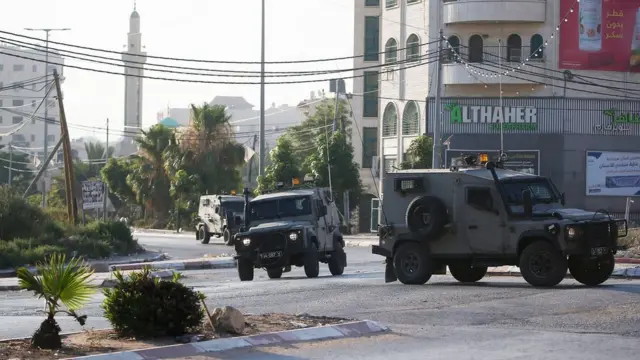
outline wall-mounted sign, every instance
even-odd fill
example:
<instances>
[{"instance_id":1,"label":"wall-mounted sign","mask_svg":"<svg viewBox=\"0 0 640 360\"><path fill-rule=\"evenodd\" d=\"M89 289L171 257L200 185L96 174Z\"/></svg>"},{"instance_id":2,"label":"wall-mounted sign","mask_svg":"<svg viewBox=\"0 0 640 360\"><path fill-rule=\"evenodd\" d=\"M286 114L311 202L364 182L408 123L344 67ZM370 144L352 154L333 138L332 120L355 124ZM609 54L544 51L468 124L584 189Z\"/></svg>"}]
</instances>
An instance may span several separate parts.
<instances>
[{"instance_id":1,"label":"wall-mounted sign","mask_svg":"<svg viewBox=\"0 0 640 360\"><path fill-rule=\"evenodd\" d=\"M640 113L619 112L614 109L604 110L603 113L606 117L610 118L610 122L608 123L596 125L593 127L594 131L602 131L623 132L627 132L631 131L631 125L636 124L640 124Z\"/></svg>"},{"instance_id":2,"label":"wall-mounted sign","mask_svg":"<svg viewBox=\"0 0 640 360\"><path fill-rule=\"evenodd\" d=\"M586 194L593 196L640 196L640 153L622 152L587 151L586 156L587 163L586 168Z\"/></svg>"},{"instance_id":3,"label":"wall-mounted sign","mask_svg":"<svg viewBox=\"0 0 640 360\"><path fill-rule=\"evenodd\" d=\"M453 103L445 106L444 109L449 112L451 124L486 124L490 129L499 131L502 126L503 131L514 130L537 131L537 109L533 107L510 107L488 106L469 106Z\"/></svg>"}]
</instances>

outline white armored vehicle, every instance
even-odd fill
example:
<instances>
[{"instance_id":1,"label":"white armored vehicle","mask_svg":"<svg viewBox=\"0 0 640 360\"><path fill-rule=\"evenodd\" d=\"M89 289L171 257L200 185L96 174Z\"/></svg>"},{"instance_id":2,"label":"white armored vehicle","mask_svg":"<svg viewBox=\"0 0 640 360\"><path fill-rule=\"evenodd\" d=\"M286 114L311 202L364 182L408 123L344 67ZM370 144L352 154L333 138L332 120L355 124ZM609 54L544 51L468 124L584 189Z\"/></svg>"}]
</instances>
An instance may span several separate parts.
<instances>
[{"instance_id":1,"label":"white armored vehicle","mask_svg":"<svg viewBox=\"0 0 640 360\"><path fill-rule=\"evenodd\" d=\"M208 244L212 235L218 237L223 237L225 244L232 247L233 237L237 231L244 215L244 197L235 195L205 195L200 197L198 216L198 222L196 226L196 240L200 241L204 244Z\"/></svg>"},{"instance_id":2,"label":"white armored vehicle","mask_svg":"<svg viewBox=\"0 0 640 360\"><path fill-rule=\"evenodd\" d=\"M486 275L488 266L519 265L523 278L532 286L549 287L559 284L569 271L575 280L585 285L594 286L605 282L613 272L619 237L627 236L627 220L614 219L603 211L594 212L564 207L564 194L560 193L549 178L502 169L501 162L489 162L486 153L463 157L464 167L447 169L427 169L399 171L385 174L382 223L378 229L379 245L373 247L373 253L387 258L386 282L398 280L405 284L424 284L435 274L445 274L446 266L454 278L461 282L477 282Z\"/></svg>"}]
</instances>

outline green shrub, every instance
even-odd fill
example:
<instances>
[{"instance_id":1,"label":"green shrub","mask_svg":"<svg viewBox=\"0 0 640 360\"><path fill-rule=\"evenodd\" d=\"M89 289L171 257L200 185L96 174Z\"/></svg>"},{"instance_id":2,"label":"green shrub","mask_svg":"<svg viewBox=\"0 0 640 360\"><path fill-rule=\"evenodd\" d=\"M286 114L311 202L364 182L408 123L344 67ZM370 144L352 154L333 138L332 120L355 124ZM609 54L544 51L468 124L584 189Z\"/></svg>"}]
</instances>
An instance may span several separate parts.
<instances>
[{"instance_id":1,"label":"green shrub","mask_svg":"<svg viewBox=\"0 0 640 360\"><path fill-rule=\"evenodd\" d=\"M77 236L98 240L104 240L108 242L113 252L124 255L138 252L140 248L135 239L134 241L130 228L124 223L117 221L112 221L106 222L100 221L96 221L80 227L76 228L74 232Z\"/></svg>"},{"instance_id":2,"label":"green shrub","mask_svg":"<svg viewBox=\"0 0 640 360\"><path fill-rule=\"evenodd\" d=\"M0 186L0 239L5 240L11 240L15 238L34 238L44 234L44 229L51 221L49 217L39 208L29 203L7 186Z\"/></svg>"},{"instance_id":3,"label":"green shrub","mask_svg":"<svg viewBox=\"0 0 640 360\"><path fill-rule=\"evenodd\" d=\"M58 253L65 253L67 250L61 245L43 245L35 239L16 239L12 241L0 241L0 269L13 268L28 265L34 265L38 262L43 260L53 254Z\"/></svg>"},{"instance_id":4,"label":"green shrub","mask_svg":"<svg viewBox=\"0 0 640 360\"><path fill-rule=\"evenodd\" d=\"M123 336L131 336L139 338L145 338L165 336L179 336L199 329L204 318L204 313L200 304L203 295L178 282L179 276L175 276L172 281L163 281L152 277L150 271L147 269L143 271L131 273L127 279L119 272L114 273L118 283L114 288L103 290L105 297L102 307L107 319L117 333Z\"/></svg>"}]
</instances>

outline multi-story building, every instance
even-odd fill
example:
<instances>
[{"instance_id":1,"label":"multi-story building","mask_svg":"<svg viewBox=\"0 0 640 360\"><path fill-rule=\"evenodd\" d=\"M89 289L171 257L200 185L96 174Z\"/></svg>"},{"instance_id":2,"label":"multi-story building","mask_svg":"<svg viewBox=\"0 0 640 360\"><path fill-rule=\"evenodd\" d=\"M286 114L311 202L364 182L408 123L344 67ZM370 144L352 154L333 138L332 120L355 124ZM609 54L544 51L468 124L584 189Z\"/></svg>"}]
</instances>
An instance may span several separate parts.
<instances>
[{"instance_id":1,"label":"multi-story building","mask_svg":"<svg viewBox=\"0 0 640 360\"><path fill-rule=\"evenodd\" d=\"M385 0L380 3L380 48L385 52L382 61L397 72L384 74L380 80L380 150L383 171L391 171L402 160L411 141L417 134L433 133L433 125L439 118L441 126L440 141L447 149L441 159L447 167L453 155L462 151L501 150L512 154L517 167L552 177L559 187L565 189L569 206L624 212L626 196L633 196L640 192L640 165L629 160L638 149L637 138L640 134L640 43L634 33L638 2L591 0L488 0ZM626 168L627 182L625 186L614 172L595 171L586 166L599 156ZM441 29L445 38L441 82L437 85L437 52ZM363 16L361 3L378 4L373 0L356 0L356 18ZM441 108L437 107L434 98L439 84L442 96ZM356 43L360 40L356 29Z\"/></svg>"},{"instance_id":2,"label":"multi-story building","mask_svg":"<svg viewBox=\"0 0 640 360\"><path fill-rule=\"evenodd\" d=\"M49 95L48 101L38 108L46 93L45 81L45 53L39 51L0 44L0 99L0 133L7 134L0 137L0 144L5 145L11 143L17 147L37 149L34 153L40 161L44 161L44 120L45 106L47 106L47 116L50 121L47 128L48 132L48 148L52 149L60 138L61 131L59 123L59 108L57 103L55 86ZM49 81L53 80L53 71L55 68L62 80L64 59L56 52L49 52Z\"/></svg>"}]
</instances>

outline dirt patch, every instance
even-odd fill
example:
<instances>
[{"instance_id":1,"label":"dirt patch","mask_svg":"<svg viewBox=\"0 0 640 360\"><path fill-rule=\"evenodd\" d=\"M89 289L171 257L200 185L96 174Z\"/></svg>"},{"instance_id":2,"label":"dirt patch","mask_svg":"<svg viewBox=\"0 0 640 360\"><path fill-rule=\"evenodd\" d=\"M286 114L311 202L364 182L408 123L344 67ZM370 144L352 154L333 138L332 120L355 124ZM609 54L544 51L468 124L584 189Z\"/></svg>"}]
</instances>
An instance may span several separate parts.
<instances>
[{"instance_id":1,"label":"dirt patch","mask_svg":"<svg viewBox=\"0 0 640 360\"><path fill-rule=\"evenodd\" d=\"M620 257L636 258L640 258L640 228L635 228L633 229L629 229L627 236L619 239L620 246L621 245L627 246L627 250L618 252L617 256Z\"/></svg>"},{"instance_id":2,"label":"dirt patch","mask_svg":"<svg viewBox=\"0 0 640 360\"><path fill-rule=\"evenodd\" d=\"M104 353L135 350L161 346L173 345L198 341L204 341L219 338L252 335L348 322L353 320L302 314L295 315L287 314L263 314L259 315L245 315L246 328L242 335L219 334L213 331L207 321L199 333L191 334L176 338L161 338L146 340L119 337L111 330L89 330L81 333L64 336L63 341L63 348L55 351L31 349L29 340L20 340L0 342L0 360L19 359L25 360L30 359L47 360L56 358L60 359Z\"/></svg>"}]
</instances>

